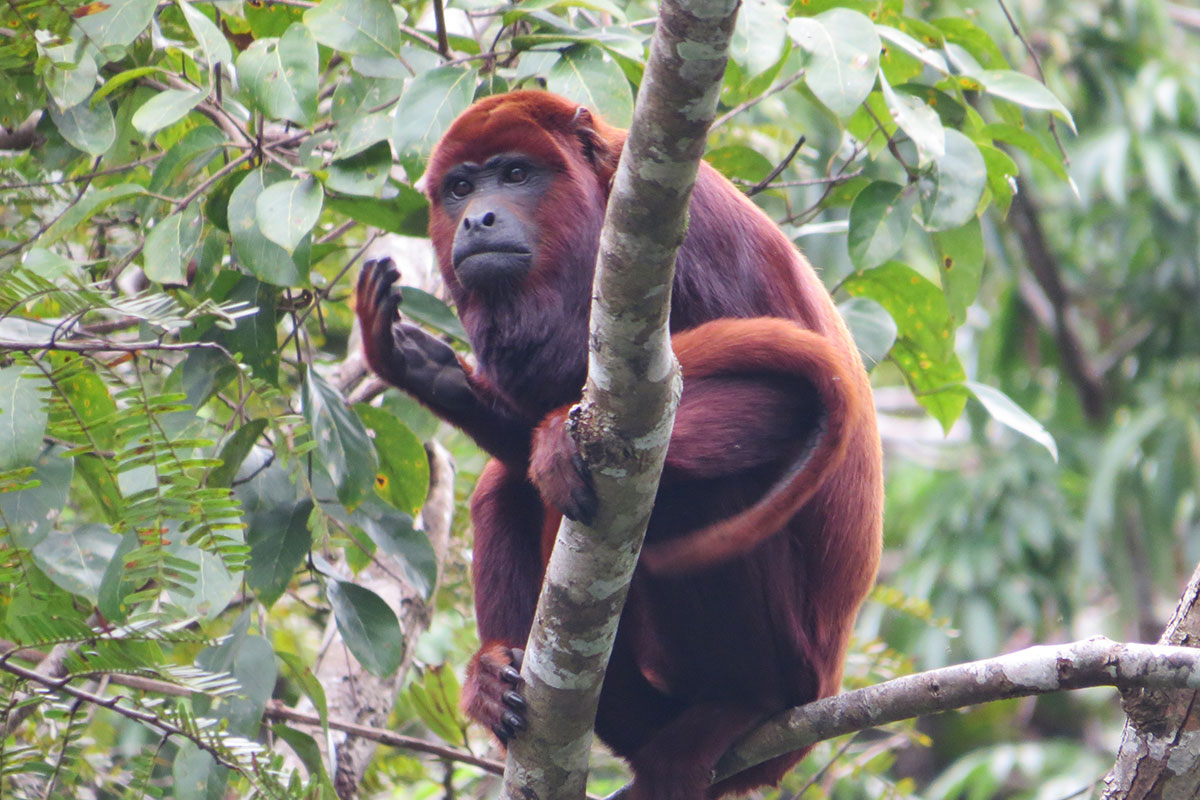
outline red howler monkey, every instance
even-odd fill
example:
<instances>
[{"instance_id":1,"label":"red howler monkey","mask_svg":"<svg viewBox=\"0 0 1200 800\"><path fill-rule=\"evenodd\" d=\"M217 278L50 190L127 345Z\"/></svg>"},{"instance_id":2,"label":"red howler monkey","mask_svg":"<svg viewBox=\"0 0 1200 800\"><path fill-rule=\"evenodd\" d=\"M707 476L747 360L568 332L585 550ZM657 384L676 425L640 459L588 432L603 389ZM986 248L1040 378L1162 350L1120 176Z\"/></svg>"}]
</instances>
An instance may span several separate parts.
<instances>
[{"instance_id":1,"label":"red howler monkey","mask_svg":"<svg viewBox=\"0 0 1200 800\"><path fill-rule=\"evenodd\" d=\"M855 347L823 284L785 235L730 183L702 162L690 207L690 226L677 258L670 322L684 387L642 559L635 573L599 702L596 733L635 770L634 797L643 800L697 800L777 782L805 751L783 755L710 788L711 768L731 743L773 712L837 692L852 621L877 569L881 532L881 459L869 384ZM585 381L589 308L594 265L611 178L626 135L575 104L547 93L526 91L482 99L456 120L434 151L425 180L431 204L430 232L439 264L478 359L473 371L435 337L397 320L396 268L387 259L365 265L356 296L366 357L373 370L473 437L491 456L473 495L475 610L483 647L471 662L463 697L466 710L505 741L525 727L517 662L531 625L548 552L561 514L588 521L596 510L590 479L562 423Z\"/></svg>"}]
</instances>

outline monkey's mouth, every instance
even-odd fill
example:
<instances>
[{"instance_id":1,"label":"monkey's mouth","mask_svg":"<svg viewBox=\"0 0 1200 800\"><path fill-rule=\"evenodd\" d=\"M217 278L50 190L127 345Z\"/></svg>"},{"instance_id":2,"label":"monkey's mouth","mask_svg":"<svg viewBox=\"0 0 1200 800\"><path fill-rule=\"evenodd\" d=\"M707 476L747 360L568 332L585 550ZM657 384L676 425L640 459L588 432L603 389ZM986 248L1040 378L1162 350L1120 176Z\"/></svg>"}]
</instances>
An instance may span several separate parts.
<instances>
[{"instance_id":1,"label":"monkey's mouth","mask_svg":"<svg viewBox=\"0 0 1200 800\"><path fill-rule=\"evenodd\" d=\"M503 248L468 253L455 258L454 263L455 272L463 286L468 289L482 288L500 283L510 282L523 276L530 270L533 260L533 252L523 248Z\"/></svg>"}]
</instances>

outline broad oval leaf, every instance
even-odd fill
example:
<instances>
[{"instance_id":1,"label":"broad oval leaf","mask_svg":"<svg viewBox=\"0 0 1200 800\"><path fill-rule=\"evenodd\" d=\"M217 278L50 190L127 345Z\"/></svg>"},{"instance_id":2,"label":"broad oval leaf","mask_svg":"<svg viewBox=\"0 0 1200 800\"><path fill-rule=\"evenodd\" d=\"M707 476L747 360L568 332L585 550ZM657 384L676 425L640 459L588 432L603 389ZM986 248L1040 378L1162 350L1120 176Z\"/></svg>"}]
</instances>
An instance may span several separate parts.
<instances>
[{"instance_id":1,"label":"broad oval leaf","mask_svg":"<svg viewBox=\"0 0 1200 800\"><path fill-rule=\"evenodd\" d=\"M238 261L251 273L265 282L280 286L294 286L302 283L302 277L294 261L286 250L266 237L258 227L256 208L257 199L264 190L264 169L259 169L248 173L231 194L228 207L228 223L233 239L233 249Z\"/></svg>"},{"instance_id":2,"label":"broad oval leaf","mask_svg":"<svg viewBox=\"0 0 1200 800\"><path fill-rule=\"evenodd\" d=\"M51 54L52 63L48 65L43 75L47 91L60 108L69 108L88 99L95 87L98 74L98 68L92 55L94 48L85 48L83 53L67 62L57 62ZM49 48L47 54L52 50L64 50L68 48L74 51L80 48L73 46L64 46L60 48Z\"/></svg>"},{"instance_id":3,"label":"broad oval leaf","mask_svg":"<svg viewBox=\"0 0 1200 800\"><path fill-rule=\"evenodd\" d=\"M442 67L418 75L406 88L397 105L393 115L392 143L396 153L403 154L411 150L426 154L454 119L471 104L474 94L476 72L471 69L460 67Z\"/></svg>"},{"instance_id":4,"label":"broad oval leaf","mask_svg":"<svg viewBox=\"0 0 1200 800\"><path fill-rule=\"evenodd\" d=\"M351 157L338 159L329 164L325 185L329 190L355 195L378 197L387 179L392 163L392 153L390 145L385 141L378 141L373 145ZM386 139L386 128L380 138Z\"/></svg>"},{"instance_id":5,"label":"broad oval leaf","mask_svg":"<svg viewBox=\"0 0 1200 800\"><path fill-rule=\"evenodd\" d=\"M945 129L946 151L919 180L922 222L928 231L941 231L962 226L974 216L987 183L987 171L985 162L977 146L967 137L955 130Z\"/></svg>"},{"instance_id":6,"label":"broad oval leaf","mask_svg":"<svg viewBox=\"0 0 1200 800\"><path fill-rule=\"evenodd\" d=\"M186 0L177 0L180 9L189 27L205 55L205 58L211 70L218 63L224 63L228 64L233 62L233 55L227 39L213 21L191 3Z\"/></svg>"},{"instance_id":7,"label":"broad oval leaf","mask_svg":"<svg viewBox=\"0 0 1200 800\"><path fill-rule=\"evenodd\" d=\"M872 20L859 12L842 8L833 8L814 17L797 17L788 22L788 35L811 56L804 77L809 88L818 99L838 117L849 117L872 91L878 71L881 43Z\"/></svg>"},{"instance_id":8,"label":"broad oval leaf","mask_svg":"<svg viewBox=\"0 0 1200 800\"><path fill-rule=\"evenodd\" d=\"M633 97L628 80L618 64L603 49L589 45L578 45L565 50L549 72L547 83L549 90L568 98L596 111L606 120L619 127L628 127L632 119L633 107Z\"/></svg>"},{"instance_id":9,"label":"broad oval leaf","mask_svg":"<svg viewBox=\"0 0 1200 800\"><path fill-rule=\"evenodd\" d=\"M98 46L103 47L111 45L125 46L129 44L148 27L157 5L157 0L106 0L107 7L101 12L77 18L76 23L85 33L87 38Z\"/></svg>"},{"instance_id":10,"label":"broad oval leaf","mask_svg":"<svg viewBox=\"0 0 1200 800\"><path fill-rule=\"evenodd\" d=\"M973 216L964 226L937 233L933 237L938 259L939 275L950 313L956 324L961 324L965 319L967 307L974 301L979 290L984 263L984 248L980 220Z\"/></svg>"},{"instance_id":11,"label":"broad oval leaf","mask_svg":"<svg viewBox=\"0 0 1200 800\"><path fill-rule=\"evenodd\" d=\"M318 48L309 30L302 23L293 23L279 39L268 38L255 40L237 59L238 73L245 89L258 107L268 116L287 120L308 126L316 114L318 73Z\"/></svg>"},{"instance_id":12,"label":"broad oval leaf","mask_svg":"<svg viewBox=\"0 0 1200 800\"><path fill-rule=\"evenodd\" d=\"M304 13L304 23L318 42L340 52L358 55L399 57L402 41L398 20L391 4L386 0L325 0Z\"/></svg>"},{"instance_id":13,"label":"broad oval leaf","mask_svg":"<svg viewBox=\"0 0 1200 800\"><path fill-rule=\"evenodd\" d=\"M837 306L849 329L868 370L885 358L898 338L898 328L896 322L882 305L867 297L855 297Z\"/></svg>"},{"instance_id":14,"label":"broad oval leaf","mask_svg":"<svg viewBox=\"0 0 1200 800\"><path fill-rule=\"evenodd\" d=\"M304 373L302 410L316 444L315 452L334 485L340 502L351 511L374 489L377 467L375 450L361 421L347 406L340 394L310 367Z\"/></svg>"},{"instance_id":15,"label":"broad oval leaf","mask_svg":"<svg viewBox=\"0 0 1200 800\"><path fill-rule=\"evenodd\" d=\"M860 190L850 208L847 242L852 263L859 269L867 269L877 266L892 257L901 247L911 221L916 199L915 193L897 184L884 181L877 181Z\"/></svg>"},{"instance_id":16,"label":"broad oval leaf","mask_svg":"<svg viewBox=\"0 0 1200 800\"><path fill-rule=\"evenodd\" d=\"M421 441L397 417L382 409L361 403L353 407L367 429L371 431L379 463L375 488L376 494L401 511L416 515L424 503L428 490L430 473L427 454Z\"/></svg>"},{"instance_id":17,"label":"broad oval leaf","mask_svg":"<svg viewBox=\"0 0 1200 800\"><path fill-rule=\"evenodd\" d=\"M942 158L945 154L945 130L937 113L919 98L894 90L881 74L880 81L882 94L889 112L897 124L912 140L918 151L919 164L923 165L932 160Z\"/></svg>"},{"instance_id":18,"label":"broad oval leaf","mask_svg":"<svg viewBox=\"0 0 1200 800\"><path fill-rule=\"evenodd\" d=\"M40 452L32 463L34 471L28 478L29 482L38 484L19 490L0 493L0 516L4 521L16 546L24 548L33 548L45 537L64 509L68 507L68 493L74 472L73 459L62 457L66 449L55 445Z\"/></svg>"},{"instance_id":19,"label":"broad oval leaf","mask_svg":"<svg viewBox=\"0 0 1200 800\"><path fill-rule=\"evenodd\" d=\"M756 76L770 68L778 61L787 38L787 10L785 5L775 0L745 0L738 11L734 33L729 46L729 58L742 67L746 77Z\"/></svg>"},{"instance_id":20,"label":"broad oval leaf","mask_svg":"<svg viewBox=\"0 0 1200 800\"><path fill-rule=\"evenodd\" d=\"M116 137L116 124L110 107L107 102L101 101L93 106L89 103L83 101L63 111L51 98L46 106L51 118L56 127L67 142L78 149L91 155L102 155L111 147Z\"/></svg>"},{"instance_id":21,"label":"broad oval leaf","mask_svg":"<svg viewBox=\"0 0 1200 800\"><path fill-rule=\"evenodd\" d=\"M255 201L255 213L259 230L269 239L291 254L316 223L321 213L323 196L320 186L314 178L308 177L303 179L279 182L265 188Z\"/></svg>"},{"instance_id":22,"label":"broad oval leaf","mask_svg":"<svg viewBox=\"0 0 1200 800\"><path fill-rule=\"evenodd\" d=\"M377 594L367 589L345 581L330 579L325 582L326 592L332 606L338 629L351 652L367 671L378 677L387 677L399 667L405 653L404 637L395 613Z\"/></svg>"},{"instance_id":23,"label":"broad oval leaf","mask_svg":"<svg viewBox=\"0 0 1200 800\"><path fill-rule=\"evenodd\" d=\"M1053 437L1044 426L1004 393L994 387L968 380L965 385L986 409L992 418L1043 446L1049 451L1055 461L1058 461L1057 445Z\"/></svg>"},{"instance_id":24,"label":"broad oval leaf","mask_svg":"<svg viewBox=\"0 0 1200 800\"><path fill-rule=\"evenodd\" d=\"M906 265L892 261L879 267L853 274L843 282L843 288L853 297L866 297L876 301L888 311L897 324L898 338L891 350L891 359L901 371L918 402L948 430L961 413L968 394L962 385L966 377L954 348L954 324L941 289Z\"/></svg>"},{"instance_id":25,"label":"broad oval leaf","mask_svg":"<svg viewBox=\"0 0 1200 800\"><path fill-rule=\"evenodd\" d=\"M106 525L88 524L71 531L51 531L33 550L34 559L45 574L59 587L73 594L84 598L93 603L97 602L99 590L103 577L122 537L111 532Z\"/></svg>"},{"instance_id":26,"label":"broad oval leaf","mask_svg":"<svg viewBox=\"0 0 1200 800\"><path fill-rule=\"evenodd\" d=\"M149 279L159 284L182 285L187 283L187 266L199 242L202 225L200 212L197 204L191 204L183 210L157 223L147 236L143 251L144 271Z\"/></svg>"}]
</instances>

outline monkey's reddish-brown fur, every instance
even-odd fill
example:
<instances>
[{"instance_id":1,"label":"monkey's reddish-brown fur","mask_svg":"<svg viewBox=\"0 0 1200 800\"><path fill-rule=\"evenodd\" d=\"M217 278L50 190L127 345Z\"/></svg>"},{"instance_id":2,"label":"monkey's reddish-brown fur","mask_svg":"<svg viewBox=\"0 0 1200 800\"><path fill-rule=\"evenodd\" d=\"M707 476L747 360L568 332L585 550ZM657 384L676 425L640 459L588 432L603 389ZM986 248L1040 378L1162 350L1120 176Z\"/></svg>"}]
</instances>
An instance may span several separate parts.
<instances>
[{"instance_id":1,"label":"monkey's reddish-brown fur","mask_svg":"<svg viewBox=\"0 0 1200 800\"><path fill-rule=\"evenodd\" d=\"M804 753L787 754L708 789L712 766L731 743L775 711L837 692L853 618L874 577L879 555L882 497L879 443L867 379L855 348L820 279L783 233L730 183L702 163L693 196L689 232L678 254L671 309L672 343L684 374L684 388L644 553L631 587L600 701L596 732L635 772L634 797L643 800L698 800L776 782ZM483 647L469 666L463 704L470 714L491 728L501 722L503 696L513 685L501 674L527 636L559 512L581 480L571 467L572 445L561 426L567 409L578 397L586 373L587 321L594 263L609 185L625 135L563 99L541 92L520 92L481 100L455 122L434 152L426 180L432 203L430 230L440 266L476 353L478 367L466 376L474 404L432 408L471 435L495 457L484 470L472 499L476 612ZM458 222L439 202L439 185L452 166L516 152L554 168L553 184L535 207L521 212L538 233L535 262L514 291L469 293L457 279L450 255ZM390 343L382 337L365 342L368 361L387 375ZM381 329L377 310L358 299L364 331Z\"/></svg>"}]
</instances>

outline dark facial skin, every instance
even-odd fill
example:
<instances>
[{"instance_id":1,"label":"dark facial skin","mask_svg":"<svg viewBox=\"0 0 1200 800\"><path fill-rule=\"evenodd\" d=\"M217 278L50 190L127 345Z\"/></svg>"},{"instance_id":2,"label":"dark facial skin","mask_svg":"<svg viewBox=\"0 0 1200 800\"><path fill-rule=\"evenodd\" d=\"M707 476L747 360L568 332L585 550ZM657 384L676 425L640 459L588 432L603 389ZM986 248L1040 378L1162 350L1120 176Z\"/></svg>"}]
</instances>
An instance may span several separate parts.
<instances>
[{"instance_id":1,"label":"dark facial skin","mask_svg":"<svg viewBox=\"0 0 1200 800\"><path fill-rule=\"evenodd\" d=\"M515 284L529 271L534 262L536 238L533 232L532 214L553 176L550 170L525 156L501 153L481 165L473 162L464 162L449 170L440 186L440 199L445 210L457 223L452 252L452 264L459 280L467 290L487 290Z\"/></svg>"}]
</instances>

